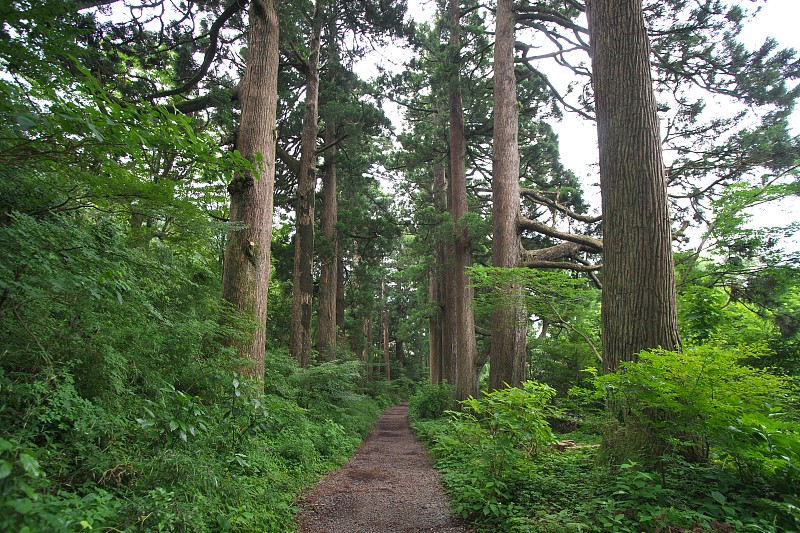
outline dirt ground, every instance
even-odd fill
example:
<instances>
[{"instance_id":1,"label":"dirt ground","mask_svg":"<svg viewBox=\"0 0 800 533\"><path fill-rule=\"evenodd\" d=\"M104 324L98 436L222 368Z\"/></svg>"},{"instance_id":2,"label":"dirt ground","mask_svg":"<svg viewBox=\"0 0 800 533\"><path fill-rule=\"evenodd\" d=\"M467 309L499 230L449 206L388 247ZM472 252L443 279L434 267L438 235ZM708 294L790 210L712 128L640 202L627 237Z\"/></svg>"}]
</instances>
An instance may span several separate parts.
<instances>
[{"instance_id":1,"label":"dirt ground","mask_svg":"<svg viewBox=\"0 0 800 533\"><path fill-rule=\"evenodd\" d=\"M389 409L379 418L370 434L347 464L320 481L312 492L305 496L300 503L299 526L300 533L358 533L415 532L471 533L470 529L450 513L448 500L445 494L437 471L433 469L427 450L414 438L407 420L407 405L400 405Z\"/></svg>"}]
</instances>

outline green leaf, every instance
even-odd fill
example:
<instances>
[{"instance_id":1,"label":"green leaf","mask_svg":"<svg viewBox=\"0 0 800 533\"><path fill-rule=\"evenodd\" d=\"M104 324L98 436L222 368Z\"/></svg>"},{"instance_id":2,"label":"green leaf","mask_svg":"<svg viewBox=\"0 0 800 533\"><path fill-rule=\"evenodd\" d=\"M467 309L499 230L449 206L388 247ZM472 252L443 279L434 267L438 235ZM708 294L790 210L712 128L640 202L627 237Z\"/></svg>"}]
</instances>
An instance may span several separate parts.
<instances>
[{"instance_id":1,"label":"green leaf","mask_svg":"<svg viewBox=\"0 0 800 533\"><path fill-rule=\"evenodd\" d=\"M103 136L97 128L92 123L87 121L87 125L90 130L95 138L99 141L101 142L105 141Z\"/></svg>"},{"instance_id":2,"label":"green leaf","mask_svg":"<svg viewBox=\"0 0 800 533\"><path fill-rule=\"evenodd\" d=\"M28 114L16 113L15 117L17 124L21 130L26 131L34 127L36 123Z\"/></svg>"},{"instance_id":3,"label":"green leaf","mask_svg":"<svg viewBox=\"0 0 800 533\"><path fill-rule=\"evenodd\" d=\"M12 470L12 464L8 461L2 460L4 461L0 461L0 479L4 479L9 476Z\"/></svg>"},{"instance_id":4,"label":"green leaf","mask_svg":"<svg viewBox=\"0 0 800 533\"><path fill-rule=\"evenodd\" d=\"M717 503L722 504L726 503L727 499L726 498L721 492L717 491L712 491L710 494L711 496Z\"/></svg>"},{"instance_id":5,"label":"green leaf","mask_svg":"<svg viewBox=\"0 0 800 533\"><path fill-rule=\"evenodd\" d=\"M19 514L26 514L30 512L33 508L33 502L29 499L21 498L10 502L10 506L14 508Z\"/></svg>"},{"instance_id":6,"label":"green leaf","mask_svg":"<svg viewBox=\"0 0 800 533\"><path fill-rule=\"evenodd\" d=\"M174 431L179 428L179 424L178 422L174 420L170 420L169 423L169 427L170 431Z\"/></svg>"},{"instance_id":7,"label":"green leaf","mask_svg":"<svg viewBox=\"0 0 800 533\"><path fill-rule=\"evenodd\" d=\"M26 453L21 453L19 457L21 463L25 472L35 477L42 475L43 473L39 464L37 460L32 456Z\"/></svg>"}]
</instances>

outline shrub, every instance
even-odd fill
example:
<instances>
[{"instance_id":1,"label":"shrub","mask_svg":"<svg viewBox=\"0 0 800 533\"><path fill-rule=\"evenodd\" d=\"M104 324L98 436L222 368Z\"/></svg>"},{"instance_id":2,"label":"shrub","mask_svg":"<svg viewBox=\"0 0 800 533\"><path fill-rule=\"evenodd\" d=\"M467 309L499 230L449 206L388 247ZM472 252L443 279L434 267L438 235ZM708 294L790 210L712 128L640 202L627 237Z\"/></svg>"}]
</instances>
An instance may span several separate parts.
<instances>
[{"instance_id":1,"label":"shrub","mask_svg":"<svg viewBox=\"0 0 800 533\"><path fill-rule=\"evenodd\" d=\"M515 501L515 496L520 487L527 483L530 459L550 446L556 440L547 421L548 417L556 415L556 410L550 403L556 391L545 384L528 381L519 388L508 388L487 393L478 399L472 398L461 402L462 412L451 412L452 419L450 432L436 434L435 454L439 457L438 465L446 470L443 478L450 491L454 510L463 516L491 524L514 522L523 510Z\"/></svg>"},{"instance_id":2,"label":"shrub","mask_svg":"<svg viewBox=\"0 0 800 533\"><path fill-rule=\"evenodd\" d=\"M431 384L426 384L414 395L409 399L409 416L413 419L432 419L440 417L449 409L453 407L452 390L448 383L445 381L437 385Z\"/></svg>"},{"instance_id":3,"label":"shrub","mask_svg":"<svg viewBox=\"0 0 800 533\"><path fill-rule=\"evenodd\" d=\"M759 356L758 349L721 349L710 347L696 347L680 353L655 350L641 353L639 362L623 364L619 372L598 378L597 383L606 394L612 408L614 432L641 435L637 442L626 439L606 439L606 448L617 462L632 459L660 460L671 453L696 462L711 458L735 465L743 478L759 472L771 475L780 471L791 477L796 475L798 455L787 409L790 405L792 390L789 381L763 370L740 364L740 360Z\"/></svg>"}]
</instances>

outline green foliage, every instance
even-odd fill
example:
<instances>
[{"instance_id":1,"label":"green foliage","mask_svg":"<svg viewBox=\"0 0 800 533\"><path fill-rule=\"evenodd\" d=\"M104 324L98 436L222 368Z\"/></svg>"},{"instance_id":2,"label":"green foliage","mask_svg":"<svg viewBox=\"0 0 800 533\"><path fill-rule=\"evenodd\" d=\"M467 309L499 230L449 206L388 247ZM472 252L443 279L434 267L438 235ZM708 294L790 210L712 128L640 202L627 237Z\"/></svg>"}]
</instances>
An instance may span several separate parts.
<instances>
[{"instance_id":1,"label":"green foliage","mask_svg":"<svg viewBox=\"0 0 800 533\"><path fill-rule=\"evenodd\" d=\"M740 360L760 356L760 348L734 349L699 347L681 353L658 351L642 352L639 362L625 364L620 372L598 378L597 383L605 391L613 413L623 427L611 431L617 436L606 440L606 449L614 461L636 458L652 459L674 454L693 460L704 460L710 457L735 464L744 477L758 473L773 475L777 469L785 469L788 463L796 464L797 456L791 453L781 460L769 449L769 437L755 437L755 428L778 435L789 435L794 422L786 409L791 407L792 389L788 381L762 370L742 365ZM639 435L634 442L632 435Z\"/></svg>"},{"instance_id":2,"label":"green foliage","mask_svg":"<svg viewBox=\"0 0 800 533\"><path fill-rule=\"evenodd\" d=\"M414 395L409 399L409 416L414 420L439 418L448 410L453 407L452 387L445 381L437 385L427 383Z\"/></svg>"},{"instance_id":3,"label":"green foliage","mask_svg":"<svg viewBox=\"0 0 800 533\"><path fill-rule=\"evenodd\" d=\"M521 388L509 388L486 393L480 399L471 398L462 402L462 412L450 412L449 426L442 426L440 422L414 419L414 428L423 440L432 444L438 467L444 470L443 479L453 502L454 512L486 524L500 524L513 518L523 511L515 502L515 494L527 477L527 462L537 456L555 440L546 418L557 413L549 403L556 391L546 385L528 381Z\"/></svg>"}]
</instances>

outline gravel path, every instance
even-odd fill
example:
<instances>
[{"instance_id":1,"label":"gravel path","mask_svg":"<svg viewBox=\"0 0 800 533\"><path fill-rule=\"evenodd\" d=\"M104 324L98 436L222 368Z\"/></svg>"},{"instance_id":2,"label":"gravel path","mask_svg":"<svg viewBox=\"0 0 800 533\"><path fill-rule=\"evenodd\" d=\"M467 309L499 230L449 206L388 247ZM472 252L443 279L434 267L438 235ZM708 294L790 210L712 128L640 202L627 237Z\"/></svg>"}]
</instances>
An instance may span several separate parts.
<instances>
[{"instance_id":1,"label":"gravel path","mask_svg":"<svg viewBox=\"0 0 800 533\"><path fill-rule=\"evenodd\" d=\"M469 529L450 513L449 504L437 472L432 466L426 450L413 436L407 420L407 405L400 405L389 409L380 417L372 431L355 454L345 466L327 476L300 502L299 529L301 533L363 533L420 532L471 533Z\"/></svg>"}]
</instances>

